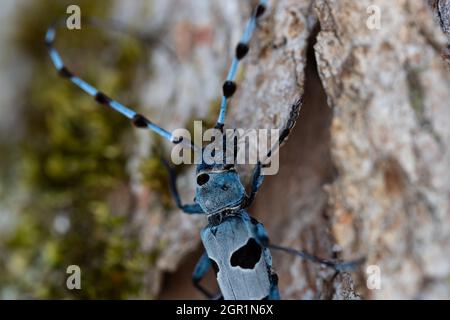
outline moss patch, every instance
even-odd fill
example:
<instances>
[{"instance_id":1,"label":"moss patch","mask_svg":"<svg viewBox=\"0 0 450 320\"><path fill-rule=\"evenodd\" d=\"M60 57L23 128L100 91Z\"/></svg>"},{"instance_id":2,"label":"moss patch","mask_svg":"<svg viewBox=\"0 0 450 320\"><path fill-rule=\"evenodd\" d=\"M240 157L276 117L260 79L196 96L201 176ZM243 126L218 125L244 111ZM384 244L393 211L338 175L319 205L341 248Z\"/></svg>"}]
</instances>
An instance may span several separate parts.
<instances>
[{"instance_id":1,"label":"moss patch","mask_svg":"<svg viewBox=\"0 0 450 320\"><path fill-rule=\"evenodd\" d=\"M142 278L154 257L141 251L138 236L139 232L132 227L130 213L129 178L126 172L127 145L131 140L131 127L128 121L113 111L97 104L93 99L71 84L58 77L47 55L43 41L46 29L51 23L66 15L65 11L68 4L79 4L83 16L107 17L111 3L103 1L46 1L29 2L21 11L15 39L17 46L34 64L32 79L23 93L25 108L22 119L26 132L25 138L21 143L19 167L29 194L19 214L17 227L7 238L0 241L0 293L3 297L106 299L136 297L142 290ZM56 45L68 66L87 81L118 100L138 108L131 97L135 80L148 54L136 41L122 36L108 36L102 31L84 26L81 31L60 30L57 36ZM66 290L66 267L73 264L79 265L82 272L81 280L82 290ZM121 205L118 210L113 201L119 201Z\"/></svg>"}]
</instances>

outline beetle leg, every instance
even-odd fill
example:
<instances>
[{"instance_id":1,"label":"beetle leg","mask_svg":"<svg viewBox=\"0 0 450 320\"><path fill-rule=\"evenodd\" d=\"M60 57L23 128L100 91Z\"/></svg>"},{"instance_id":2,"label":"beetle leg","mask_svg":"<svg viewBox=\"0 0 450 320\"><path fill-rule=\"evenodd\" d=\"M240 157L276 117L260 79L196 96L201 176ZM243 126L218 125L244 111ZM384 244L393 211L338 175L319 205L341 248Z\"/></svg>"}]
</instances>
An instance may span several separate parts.
<instances>
[{"instance_id":1,"label":"beetle leg","mask_svg":"<svg viewBox=\"0 0 450 320\"><path fill-rule=\"evenodd\" d=\"M270 287L270 291L268 299L271 300L280 300L280 296L278 286L278 277L276 273L272 272L270 276L270 282L271 286Z\"/></svg>"},{"instance_id":2,"label":"beetle leg","mask_svg":"<svg viewBox=\"0 0 450 320\"><path fill-rule=\"evenodd\" d=\"M218 296L211 293L200 284L200 282L211 268L212 266L211 260L209 258L206 252L205 251L197 263L192 276L192 280L195 287L201 292L209 299L220 299L221 295Z\"/></svg>"},{"instance_id":3,"label":"beetle leg","mask_svg":"<svg viewBox=\"0 0 450 320\"><path fill-rule=\"evenodd\" d=\"M262 223L258 222L255 219L253 220L257 222L256 223L255 226L255 234L258 241L264 248L268 247L269 243L269 238L267 232Z\"/></svg>"},{"instance_id":4,"label":"beetle leg","mask_svg":"<svg viewBox=\"0 0 450 320\"><path fill-rule=\"evenodd\" d=\"M176 183L176 175L175 171L168 163L165 159L161 159L163 164L165 167L169 175L169 186L173 197L175 201L177 206L185 213L190 214L203 214L204 212L198 203L187 204L183 205L181 201L181 199Z\"/></svg>"},{"instance_id":5,"label":"beetle leg","mask_svg":"<svg viewBox=\"0 0 450 320\"><path fill-rule=\"evenodd\" d=\"M365 257L354 260L345 262L340 262L321 258L311 254L304 251L296 250L291 248L283 247L278 245L268 244L268 248L285 252L302 258L308 261L319 264L324 265L333 269L339 272L346 271L352 271L365 262Z\"/></svg>"},{"instance_id":6,"label":"beetle leg","mask_svg":"<svg viewBox=\"0 0 450 320\"><path fill-rule=\"evenodd\" d=\"M261 173L262 164L259 161L253 172L252 178L251 191L249 196L247 196L244 207L245 208L249 207L252 203L255 197L263 182L264 177Z\"/></svg>"}]
</instances>

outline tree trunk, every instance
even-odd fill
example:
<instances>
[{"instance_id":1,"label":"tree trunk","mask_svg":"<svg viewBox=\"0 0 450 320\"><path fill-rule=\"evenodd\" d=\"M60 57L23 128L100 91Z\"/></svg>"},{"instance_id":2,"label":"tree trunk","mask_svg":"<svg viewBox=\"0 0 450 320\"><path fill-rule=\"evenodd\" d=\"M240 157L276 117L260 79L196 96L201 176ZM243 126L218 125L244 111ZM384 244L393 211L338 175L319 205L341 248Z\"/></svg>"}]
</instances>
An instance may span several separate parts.
<instances>
[{"instance_id":1,"label":"tree trunk","mask_svg":"<svg viewBox=\"0 0 450 320\"><path fill-rule=\"evenodd\" d=\"M337 257L348 260L364 256L368 261L355 272L335 275L333 271L281 253L274 253L274 266L279 276L281 295L285 299L422 298L449 298L450 242L450 128L450 73L442 58L450 58L444 51L445 38L439 26L450 35L450 0L424 1L352 0L270 0L270 9L257 28L239 83L237 96L233 99L227 126L243 128L281 128L286 120L292 103L304 93L304 103L294 131L280 153L280 170L277 176L268 176L250 213L264 224L273 242L304 250L326 258ZM207 1L155 0L156 12L161 13L155 22L170 25L163 44L153 55L154 72L143 86L143 104L151 106L150 114L161 115L160 121L171 129L187 126L192 118L208 117L220 94L221 83L251 8L249 1ZM147 133L140 133L134 157L129 163L138 202L136 221L142 224L142 241L145 249L157 253L155 267L149 271L148 281L151 292L165 298L200 298L190 284L190 274L201 251L199 232L206 218L186 216L177 211L168 214L158 202L158 197L143 181L137 165L150 154L151 139ZM193 173L189 170L178 183L186 203L193 198ZM366 283L368 266L379 267L381 278L380 289L369 289ZM366 22L372 15L373 5L380 9L380 28L370 28ZM129 21L138 21L145 13L136 5L128 14ZM214 279L210 276L208 285L213 286ZM242 175L248 178L249 167ZM175 55L178 63L170 63Z\"/></svg>"}]
</instances>

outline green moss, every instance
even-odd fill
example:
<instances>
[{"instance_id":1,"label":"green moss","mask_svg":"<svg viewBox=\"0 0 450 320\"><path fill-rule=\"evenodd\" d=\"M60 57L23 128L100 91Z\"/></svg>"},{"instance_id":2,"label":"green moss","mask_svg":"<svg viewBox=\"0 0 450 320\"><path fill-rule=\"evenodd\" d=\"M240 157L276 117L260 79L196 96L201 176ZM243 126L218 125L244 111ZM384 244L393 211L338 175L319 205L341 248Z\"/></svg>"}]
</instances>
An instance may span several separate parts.
<instances>
[{"instance_id":1,"label":"green moss","mask_svg":"<svg viewBox=\"0 0 450 320\"><path fill-rule=\"evenodd\" d=\"M68 4L80 4L83 17L90 16L101 17L108 16L109 1L56 1L45 0L29 3L20 11L20 21L15 39L17 45L34 63L34 72L23 94L25 108L22 120L27 131L21 144L19 168L30 195L18 217L17 227L4 242L0 241L0 288L5 288L21 297L44 298L126 298L138 295L142 288L142 278L155 257L141 251L137 237L139 232L132 227L129 212L113 212L114 206L108 201L112 194L124 189L130 180L126 172L126 146L131 132L129 122L118 114L99 105L90 97L74 86L58 77L47 55L43 42L45 31L49 24L64 15ZM84 26L82 31L61 30L57 37L57 46L68 65L89 82L120 101L138 108L133 100L127 97L132 96L134 81L148 54L135 40L120 36L112 39L101 31ZM65 285L67 265L78 264L82 271L82 290L68 291ZM67 232L59 233L53 229L55 218L65 215L70 221L70 227ZM154 174L163 171L152 162L148 179L152 182Z\"/></svg>"}]
</instances>

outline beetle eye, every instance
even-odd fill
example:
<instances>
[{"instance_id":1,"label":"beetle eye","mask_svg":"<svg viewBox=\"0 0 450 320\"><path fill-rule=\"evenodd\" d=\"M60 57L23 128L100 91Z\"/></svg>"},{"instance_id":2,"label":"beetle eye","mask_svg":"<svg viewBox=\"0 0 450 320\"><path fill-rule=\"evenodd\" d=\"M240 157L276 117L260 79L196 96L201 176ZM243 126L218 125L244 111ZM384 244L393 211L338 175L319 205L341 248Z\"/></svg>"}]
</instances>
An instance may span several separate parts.
<instances>
[{"instance_id":1,"label":"beetle eye","mask_svg":"<svg viewBox=\"0 0 450 320\"><path fill-rule=\"evenodd\" d=\"M197 183L200 187L201 186L208 182L209 180L209 175L205 173L198 175L197 178Z\"/></svg>"}]
</instances>

